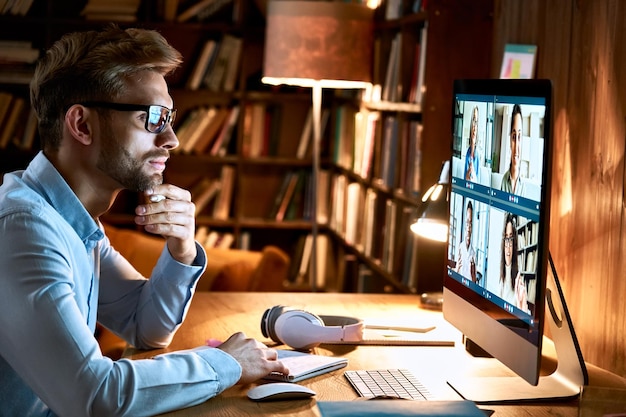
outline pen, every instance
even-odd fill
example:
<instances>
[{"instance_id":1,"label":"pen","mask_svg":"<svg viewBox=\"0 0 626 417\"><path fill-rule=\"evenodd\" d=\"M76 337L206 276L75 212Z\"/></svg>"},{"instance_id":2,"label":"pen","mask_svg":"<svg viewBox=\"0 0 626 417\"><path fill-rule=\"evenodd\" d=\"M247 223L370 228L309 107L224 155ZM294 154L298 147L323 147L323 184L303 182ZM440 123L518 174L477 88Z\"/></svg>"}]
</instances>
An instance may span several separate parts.
<instances>
[{"instance_id":1,"label":"pen","mask_svg":"<svg viewBox=\"0 0 626 417\"><path fill-rule=\"evenodd\" d=\"M149 200L152 202L159 202L165 200L166 198L165 196L158 194L154 194L149 197Z\"/></svg>"}]
</instances>

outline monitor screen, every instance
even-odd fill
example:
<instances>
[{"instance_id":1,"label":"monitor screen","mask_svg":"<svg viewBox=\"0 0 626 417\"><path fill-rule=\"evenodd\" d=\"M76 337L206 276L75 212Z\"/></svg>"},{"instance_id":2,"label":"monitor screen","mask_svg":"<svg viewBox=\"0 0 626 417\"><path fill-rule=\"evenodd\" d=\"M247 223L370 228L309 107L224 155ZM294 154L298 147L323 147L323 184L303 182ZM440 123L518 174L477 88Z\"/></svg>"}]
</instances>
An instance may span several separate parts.
<instances>
[{"instance_id":1,"label":"monitor screen","mask_svg":"<svg viewBox=\"0 0 626 417\"><path fill-rule=\"evenodd\" d=\"M470 339L531 384L538 384L544 319L544 299L547 268L550 180L551 140L550 136L551 84L546 80L464 80L455 82L452 111L452 149L449 204L449 231L446 272L444 280L444 316Z\"/></svg>"}]
</instances>

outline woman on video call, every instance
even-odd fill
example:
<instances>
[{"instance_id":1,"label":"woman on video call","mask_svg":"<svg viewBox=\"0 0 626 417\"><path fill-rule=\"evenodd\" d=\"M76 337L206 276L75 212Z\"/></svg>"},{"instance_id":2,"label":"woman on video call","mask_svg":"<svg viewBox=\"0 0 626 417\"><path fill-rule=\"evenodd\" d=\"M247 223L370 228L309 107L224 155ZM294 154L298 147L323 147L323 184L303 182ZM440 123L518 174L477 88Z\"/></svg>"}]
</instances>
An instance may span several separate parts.
<instances>
[{"instance_id":1,"label":"woman on video call","mask_svg":"<svg viewBox=\"0 0 626 417\"><path fill-rule=\"evenodd\" d=\"M518 260L518 243L516 227L517 225L517 217L511 213L506 213L505 217L501 250L500 285L500 291L499 296L507 302L529 313L527 302L527 293L526 286L519 271Z\"/></svg>"}]
</instances>

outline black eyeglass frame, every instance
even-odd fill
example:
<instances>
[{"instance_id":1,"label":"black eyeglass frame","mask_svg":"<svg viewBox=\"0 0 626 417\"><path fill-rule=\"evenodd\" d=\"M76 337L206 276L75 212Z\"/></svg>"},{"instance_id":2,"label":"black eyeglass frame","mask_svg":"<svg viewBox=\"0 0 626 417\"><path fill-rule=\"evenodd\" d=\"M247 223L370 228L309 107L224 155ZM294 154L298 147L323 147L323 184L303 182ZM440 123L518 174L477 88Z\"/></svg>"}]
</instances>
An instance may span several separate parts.
<instances>
[{"instance_id":1,"label":"black eyeglass frame","mask_svg":"<svg viewBox=\"0 0 626 417\"><path fill-rule=\"evenodd\" d=\"M85 107L98 108L102 108L120 111L143 111L147 113L144 127L149 133L159 134L166 128L168 124L172 124L175 120L177 111L175 108L171 109L161 105L144 105L138 104L118 103L102 101L86 101L88 102L77 103ZM151 114L160 114L159 123L151 123ZM158 113L151 112L151 109L156 107L162 110ZM164 121L163 119L163 109L167 110L167 115ZM156 125L156 129L151 130L149 125Z\"/></svg>"}]
</instances>

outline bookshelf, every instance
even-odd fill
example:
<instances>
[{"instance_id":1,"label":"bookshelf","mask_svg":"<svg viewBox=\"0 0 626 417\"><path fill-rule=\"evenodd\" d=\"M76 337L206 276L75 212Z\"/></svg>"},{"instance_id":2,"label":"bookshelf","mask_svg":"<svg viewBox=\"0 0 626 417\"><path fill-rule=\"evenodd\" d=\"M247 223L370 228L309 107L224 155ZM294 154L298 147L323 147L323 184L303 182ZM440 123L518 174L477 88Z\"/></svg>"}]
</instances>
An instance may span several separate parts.
<instances>
[{"instance_id":1,"label":"bookshelf","mask_svg":"<svg viewBox=\"0 0 626 417\"><path fill-rule=\"evenodd\" d=\"M390 11L383 6L377 13L374 52L374 88L369 94L351 104L342 102L334 113L335 133L346 115L356 115L354 125L347 129L355 140L344 145L345 134L333 142L330 166L332 180L331 211L328 227L338 247L340 261L338 290L364 292L391 292L416 293L441 290L445 248L413 235L409 230L419 211L421 194L437 180L442 161L449 158L451 87L455 78L477 78L489 76L492 2L484 1L474 5L470 14L462 13L462 3L428 2L428 6L415 11L405 2L401 2L400 10ZM474 33L473 38L466 33Z\"/></svg>"},{"instance_id":2,"label":"bookshelf","mask_svg":"<svg viewBox=\"0 0 626 417\"><path fill-rule=\"evenodd\" d=\"M178 22L177 16L199 0L180 0L177 14L167 10L168 0L161 2L163 9L143 0L130 21L125 18L117 23L121 26L137 26L159 30L184 56L183 66L168 79L178 116L175 128L179 133L194 111L214 109L213 117L221 125L205 125L213 138L198 139L195 146L187 145L172 154L165 173L167 181L203 195L212 180L220 180L226 171L233 172L229 200L216 216L220 191L203 203L196 220L200 232L207 236L213 231L232 240L232 246L259 250L271 243L290 253L295 271L301 270L299 251L311 231L310 204L317 204L317 220L324 243L319 257L327 291L419 292L420 288L417 278L420 254L429 252L409 235L408 224L418 209L420 193L438 178L441 161L448 156L449 106L446 100L454 78L488 76L490 66L485 58L467 68L468 56L489 54L488 45L477 55L463 36L469 25L490 35L490 21L483 18L494 10L491 1L484 2L468 17L449 2L429 2L431 9L406 13L395 19L385 19L382 7L376 15L374 78L381 89L364 96L344 91L323 91L325 123L321 145L321 177L317 195L312 197L305 173L312 171L311 146L299 146L305 139L311 103L310 90L287 86L271 87L261 83L264 41L264 9L251 0L227 0L214 15L200 22L197 17ZM0 15L0 39L27 41L41 52L66 32L100 28L106 21L88 20L80 14L86 1L35 1L26 15ZM236 75L227 86L211 87L196 72L211 43L220 44L226 36L241 40ZM134 228L132 212L139 199L134 193L122 192L105 220L119 226ZM14 140L0 153L2 172L25 166L38 147L36 136L30 148L17 147ZM289 175L301 177L282 220L276 219L275 206L282 196L281 187ZM0 90L28 99L28 84L0 79ZM396 155L383 164L385 128L396 131ZM395 85L386 89L395 92L393 99L379 100L388 72ZM212 149L230 119L226 145ZM421 64L422 85L428 88L420 99L416 88ZM293 279L291 289L306 289L307 279ZM390 60L393 39L398 39L393 64ZM382 242L393 242L392 254L383 246ZM447 33L451 26L460 27L456 34ZM354 138L357 131L359 142L345 138Z\"/></svg>"}]
</instances>

